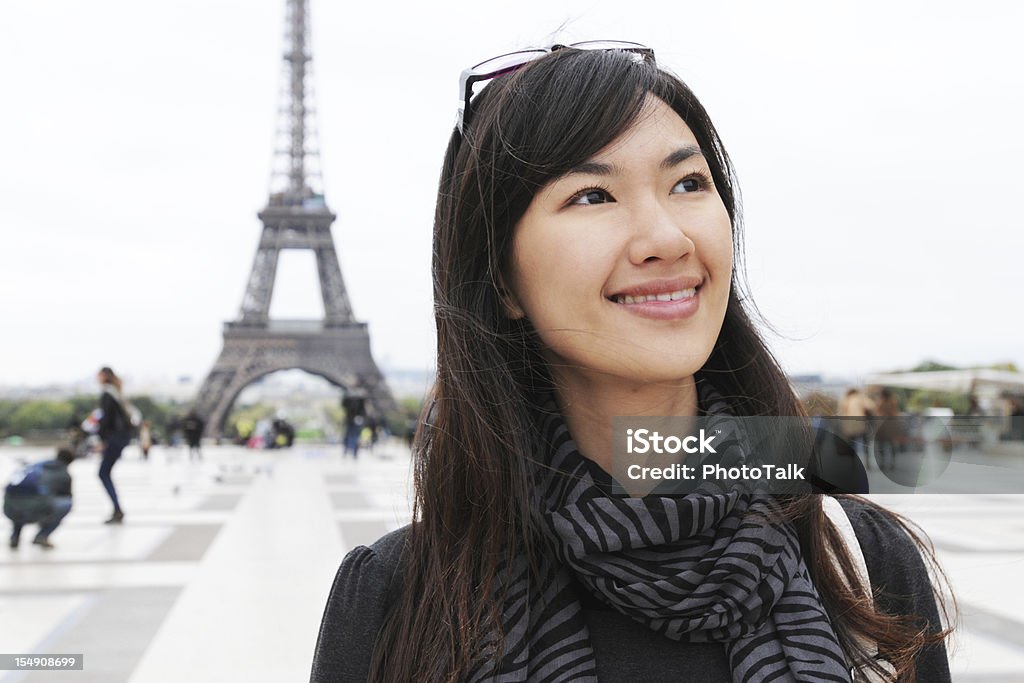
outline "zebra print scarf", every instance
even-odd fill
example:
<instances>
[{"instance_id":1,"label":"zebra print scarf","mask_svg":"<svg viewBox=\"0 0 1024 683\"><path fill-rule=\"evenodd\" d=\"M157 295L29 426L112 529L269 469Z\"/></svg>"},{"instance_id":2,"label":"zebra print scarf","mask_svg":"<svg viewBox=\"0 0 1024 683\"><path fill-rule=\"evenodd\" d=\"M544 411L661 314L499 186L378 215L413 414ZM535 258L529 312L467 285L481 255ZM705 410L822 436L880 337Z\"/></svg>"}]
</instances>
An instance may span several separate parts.
<instances>
[{"instance_id":1,"label":"zebra print scarf","mask_svg":"<svg viewBox=\"0 0 1024 683\"><path fill-rule=\"evenodd\" d=\"M532 581L524 559L511 562L501 581L505 638L500 657L493 657L497 643L493 639L483 648L488 656L469 679L473 681L596 682L596 662L580 604L573 590L571 574L605 604L677 642L723 642L734 682L791 681L851 681L848 667L800 552L797 535L791 524L767 520L778 508L773 498L728 490L700 492L681 497L629 498L609 495L600 484L603 472L580 454L553 402L541 429L551 453L535 471L539 508L559 561L539 568L540 576ZM743 438L734 421L725 419L708 427L722 430L716 450L730 460L744 458ZM730 417L729 405L705 382L698 382L700 403L708 417Z\"/></svg>"}]
</instances>

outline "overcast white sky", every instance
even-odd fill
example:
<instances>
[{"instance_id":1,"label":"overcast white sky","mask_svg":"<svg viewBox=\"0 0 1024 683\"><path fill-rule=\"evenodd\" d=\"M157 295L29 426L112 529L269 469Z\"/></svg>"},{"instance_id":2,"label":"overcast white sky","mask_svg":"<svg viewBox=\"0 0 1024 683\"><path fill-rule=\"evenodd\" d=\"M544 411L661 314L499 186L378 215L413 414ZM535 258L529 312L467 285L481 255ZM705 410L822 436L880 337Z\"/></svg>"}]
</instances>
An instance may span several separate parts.
<instances>
[{"instance_id":1,"label":"overcast white sky","mask_svg":"<svg viewBox=\"0 0 1024 683\"><path fill-rule=\"evenodd\" d=\"M928 357L959 365L1024 360L1024 321L1019 308L1024 237L1017 202L1024 179L1022 4L1001 2L655 2L518 0L514 3L331 3L313 0L313 47L325 187L344 276L357 317L369 323L375 358L386 367L430 368L434 352L429 273L432 210L442 153L454 119L458 74L466 66L506 51L550 42L550 33L565 25L557 40L622 39L646 43L700 95L738 168L746 209L748 270L756 302L782 335L772 342L788 371L851 375L908 366ZM37 0L0 3L0 326L0 384L37 384L86 378L108 363L130 377L204 376L221 348L221 323L237 313L261 228L255 214L266 202L279 85L285 0L181 0L169 4L122 0ZM279 317L315 317L321 310L311 254L285 252L271 313Z\"/></svg>"}]
</instances>

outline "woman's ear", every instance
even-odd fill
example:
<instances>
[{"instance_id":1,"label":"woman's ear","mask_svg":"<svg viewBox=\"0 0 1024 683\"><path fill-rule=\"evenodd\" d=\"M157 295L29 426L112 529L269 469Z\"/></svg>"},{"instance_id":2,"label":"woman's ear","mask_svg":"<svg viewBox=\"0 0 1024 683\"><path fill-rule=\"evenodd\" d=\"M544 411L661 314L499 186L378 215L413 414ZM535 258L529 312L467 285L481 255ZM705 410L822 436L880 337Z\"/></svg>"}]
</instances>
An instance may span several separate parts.
<instances>
[{"instance_id":1,"label":"woman's ear","mask_svg":"<svg viewBox=\"0 0 1024 683\"><path fill-rule=\"evenodd\" d=\"M519 320L525 317L525 313L519 304L517 299L514 294L507 288L502 286L499 291L499 299L506 317L515 320Z\"/></svg>"},{"instance_id":2,"label":"woman's ear","mask_svg":"<svg viewBox=\"0 0 1024 683\"><path fill-rule=\"evenodd\" d=\"M520 305L516 296L507 283L504 275L499 273L496 284L500 303L506 317L513 320L519 320L525 317L525 313Z\"/></svg>"}]
</instances>

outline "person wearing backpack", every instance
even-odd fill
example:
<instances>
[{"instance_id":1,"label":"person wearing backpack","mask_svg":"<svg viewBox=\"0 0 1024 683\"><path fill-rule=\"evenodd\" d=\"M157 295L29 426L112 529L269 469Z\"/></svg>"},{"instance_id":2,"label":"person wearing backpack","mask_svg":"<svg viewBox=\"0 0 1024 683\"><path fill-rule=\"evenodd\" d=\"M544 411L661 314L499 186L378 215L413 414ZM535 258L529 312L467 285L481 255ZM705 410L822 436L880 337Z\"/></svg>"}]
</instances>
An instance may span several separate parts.
<instances>
[{"instance_id":1,"label":"person wearing backpack","mask_svg":"<svg viewBox=\"0 0 1024 683\"><path fill-rule=\"evenodd\" d=\"M5 488L4 503L4 514L12 521L13 527L10 542L11 549L18 549L22 528L28 524L38 524L40 528L32 543L49 550L55 546L48 539L72 508L71 477L67 468L75 457L70 449L58 449L56 459L28 465L17 472Z\"/></svg>"},{"instance_id":2,"label":"person wearing backpack","mask_svg":"<svg viewBox=\"0 0 1024 683\"><path fill-rule=\"evenodd\" d=\"M112 468L120 458L123 451L131 439L132 422L122 396L122 381L110 367L102 367L98 373L97 377L102 389L99 401L99 406L102 412L99 422L98 433L102 443L102 457L98 475L113 504L114 508L112 516L103 523L108 524L121 524L124 516L112 478Z\"/></svg>"}]
</instances>

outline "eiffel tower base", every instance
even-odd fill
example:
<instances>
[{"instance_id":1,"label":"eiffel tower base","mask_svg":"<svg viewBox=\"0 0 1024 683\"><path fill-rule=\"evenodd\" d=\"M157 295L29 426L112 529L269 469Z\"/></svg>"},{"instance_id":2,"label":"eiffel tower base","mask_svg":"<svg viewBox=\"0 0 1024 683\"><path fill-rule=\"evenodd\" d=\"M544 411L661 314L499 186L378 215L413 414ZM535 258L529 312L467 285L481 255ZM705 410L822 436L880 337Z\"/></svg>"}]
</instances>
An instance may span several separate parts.
<instances>
[{"instance_id":1,"label":"eiffel tower base","mask_svg":"<svg viewBox=\"0 0 1024 683\"><path fill-rule=\"evenodd\" d=\"M323 378L348 394L362 395L367 399L368 413L380 418L395 411L397 407L371 354L367 324L357 322L327 325L319 321L272 321L265 325L254 326L231 322L225 324L223 349L199 391L194 407L206 423L205 436L216 438L222 436L231 406L245 387L264 376L281 370L300 369Z\"/></svg>"}]
</instances>

